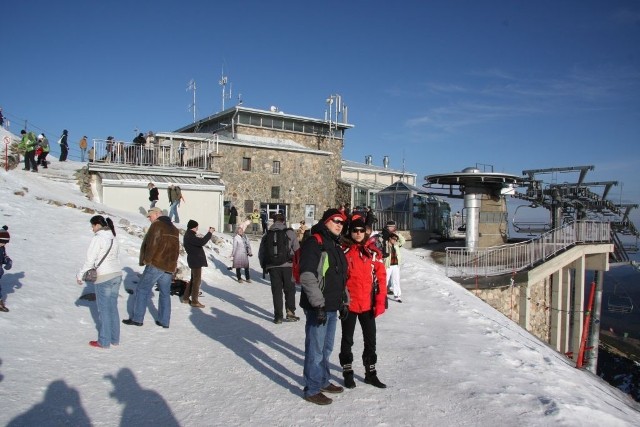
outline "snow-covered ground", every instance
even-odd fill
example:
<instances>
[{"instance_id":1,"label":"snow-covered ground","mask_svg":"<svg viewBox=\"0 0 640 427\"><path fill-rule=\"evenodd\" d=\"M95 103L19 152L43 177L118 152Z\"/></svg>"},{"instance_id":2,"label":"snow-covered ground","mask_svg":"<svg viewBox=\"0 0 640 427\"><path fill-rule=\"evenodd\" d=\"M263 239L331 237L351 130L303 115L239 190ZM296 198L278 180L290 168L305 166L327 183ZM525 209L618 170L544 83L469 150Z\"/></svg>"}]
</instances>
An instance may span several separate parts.
<instances>
[{"instance_id":1,"label":"snow-covered ground","mask_svg":"<svg viewBox=\"0 0 640 427\"><path fill-rule=\"evenodd\" d=\"M424 249L404 250L402 272L403 304L389 301L389 310L378 319L378 373L388 389L377 389L363 383L364 369L355 362L357 387L335 396L333 404L323 407L303 401L301 392L304 351L304 315L299 323L272 324L272 299L268 281L263 279L256 258L252 257L252 284L237 284L228 269L231 235L216 233L223 243L210 243L207 252L211 264L203 272L203 310L187 307L174 296L170 329L155 326L155 294L143 327L122 326L121 346L107 350L91 348L88 342L97 338L95 303L79 297L93 290L75 284L75 273L81 265L92 234L89 222L94 210L115 219L125 277L119 300L120 318L127 318L133 299L123 288L135 288L141 268L137 264L141 233L149 221L139 214L120 211L89 201L70 178L82 165L76 162L59 163L54 157L49 169L37 174L20 170L0 171L0 226L8 224L12 239L6 249L15 262L0 280L9 313L0 313L0 425L19 426L71 425L122 426L300 425L539 426L640 426L639 404L590 373L575 369L572 363L446 277L442 267L433 263ZM342 384L338 362L340 328L332 360L336 383ZM354 352L356 362L362 350L361 333L357 331ZM253 250L257 254L258 240L252 240Z\"/></svg>"}]
</instances>

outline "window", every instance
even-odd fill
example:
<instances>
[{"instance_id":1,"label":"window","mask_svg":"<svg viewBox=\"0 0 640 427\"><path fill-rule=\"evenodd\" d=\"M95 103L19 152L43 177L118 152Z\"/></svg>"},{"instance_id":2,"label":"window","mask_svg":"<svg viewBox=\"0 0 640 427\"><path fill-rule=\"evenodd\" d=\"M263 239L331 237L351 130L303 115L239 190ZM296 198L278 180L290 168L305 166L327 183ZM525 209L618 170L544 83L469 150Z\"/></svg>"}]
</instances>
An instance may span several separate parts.
<instances>
[{"instance_id":1,"label":"window","mask_svg":"<svg viewBox=\"0 0 640 427\"><path fill-rule=\"evenodd\" d=\"M251 158L245 157L243 157L242 160L242 170L245 171L251 171Z\"/></svg>"},{"instance_id":2,"label":"window","mask_svg":"<svg viewBox=\"0 0 640 427\"><path fill-rule=\"evenodd\" d=\"M273 174L280 174L280 161L273 161Z\"/></svg>"},{"instance_id":3,"label":"window","mask_svg":"<svg viewBox=\"0 0 640 427\"><path fill-rule=\"evenodd\" d=\"M278 186L273 186L275 187L271 187L271 198L274 199L279 199L280 197L280 187Z\"/></svg>"}]
</instances>

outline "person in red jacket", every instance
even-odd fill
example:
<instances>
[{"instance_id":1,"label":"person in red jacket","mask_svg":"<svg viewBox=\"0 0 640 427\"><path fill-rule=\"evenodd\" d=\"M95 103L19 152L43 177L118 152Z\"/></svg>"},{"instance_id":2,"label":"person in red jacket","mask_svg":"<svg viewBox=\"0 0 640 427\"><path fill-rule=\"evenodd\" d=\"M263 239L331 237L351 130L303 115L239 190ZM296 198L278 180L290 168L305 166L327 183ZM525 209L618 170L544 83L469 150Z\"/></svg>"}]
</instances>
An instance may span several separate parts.
<instances>
[{"instance_id":1,"label":"person in red jacket","mask_svg":"<svg viewBox=\"0 0 640 427\"><path fill-rule=\"evenodd\" d=\"M365 368L365 382L379 388L386 388L385 384L378 379L375 365L377 361L376 344L376 325L375 318L384 313L386 301L386 270L380 253L375 244L368 243L365 222L362 217L358 216L352 219L349 229L349 234L343 240L343 247L347 261L348 269L346 288L349 295L348 315L341 320L342 331L341 346L339 357L343 370L344 384L346 388L355 388L354 373L352 366L353 358L352 350L356 320L360 323L364 341L364 347L362 358Z\"/></svg>"}]
</instances>

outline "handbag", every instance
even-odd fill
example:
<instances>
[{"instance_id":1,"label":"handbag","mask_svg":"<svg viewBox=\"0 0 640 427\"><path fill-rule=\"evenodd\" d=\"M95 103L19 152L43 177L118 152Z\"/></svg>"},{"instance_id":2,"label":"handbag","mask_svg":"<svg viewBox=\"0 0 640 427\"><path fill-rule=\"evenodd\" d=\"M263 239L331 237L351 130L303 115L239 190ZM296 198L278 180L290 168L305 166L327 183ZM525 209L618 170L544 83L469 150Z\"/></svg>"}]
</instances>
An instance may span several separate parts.
<instances>
[{"instance_id":1,"label":"handbag","mask_svg":"<svg viewBox=\"0 0 640 427\"><path fill-rule=\"evenodd\" d=\"M110 243L110 244L109 248L98 264L94 267L88 270L84 273L82 278L84 281L91 282L95 282L97 278L97 269L102 263L110 251L111 248L113 244L113 239Z\"/></svg>"}]
</instances>

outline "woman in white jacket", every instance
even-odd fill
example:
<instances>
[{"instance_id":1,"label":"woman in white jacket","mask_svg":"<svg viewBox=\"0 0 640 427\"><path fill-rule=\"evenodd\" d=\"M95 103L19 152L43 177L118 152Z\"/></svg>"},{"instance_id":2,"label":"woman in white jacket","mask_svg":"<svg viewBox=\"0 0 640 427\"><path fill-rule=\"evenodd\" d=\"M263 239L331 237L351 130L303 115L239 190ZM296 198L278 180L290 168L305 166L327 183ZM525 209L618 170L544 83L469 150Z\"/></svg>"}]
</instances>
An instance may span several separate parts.
<instances>
[{"instance_id":1,"label":"woman in white jacket","mask_svg":"<svg viewBox=\"0 0 640 427\"><path fill-rule=\"evenodd\" d=\"M236 229L236 234L233 239L233 244L231 258L232 256L232 268L236 268L236 274L237 280L240 284L242 282L241 273L241 269L244 269L245 275L245 280L247 283L251 283L249 268L249 257L252 257L251 247L249 243L242 227L238 226Z\"/></svg>"},{"instance_id":2,"label":"woman in white jacket","mask_svg":"<svg viewBox=\"0 0 640 427\"><path fill-rule=\"evenodd\" d=\"M122 275L122 270L119 259L119 246L115 234L115 229L111 219L96 214L90 221L94 236L89 246L84 264L77 274L77 283L81 286L84 282L82 278L85 272L94 267L99 263L95 285L96 301L99 315L98 340L89 342L90 346L101 348L108 348L112 345L118 345L120 340L120 322L117 302Z\"/></svg>"}]
</instances>

